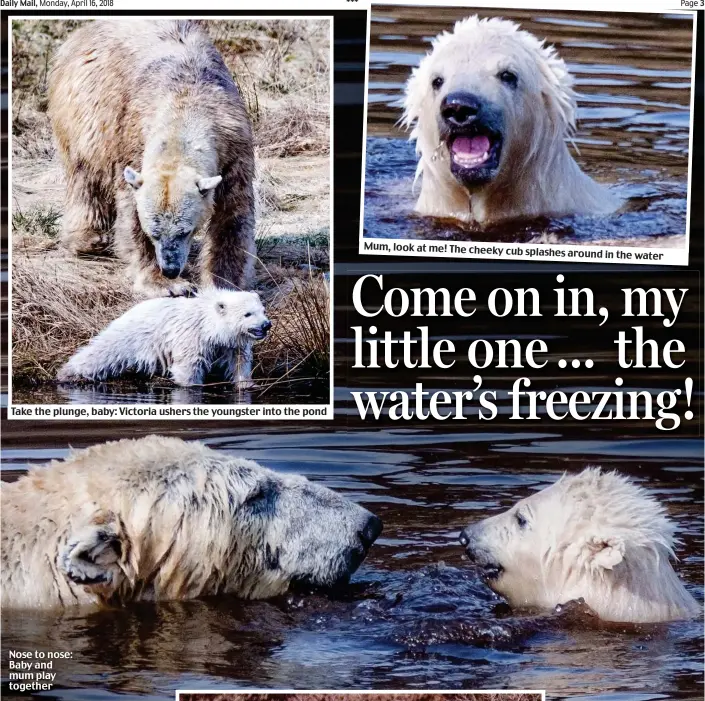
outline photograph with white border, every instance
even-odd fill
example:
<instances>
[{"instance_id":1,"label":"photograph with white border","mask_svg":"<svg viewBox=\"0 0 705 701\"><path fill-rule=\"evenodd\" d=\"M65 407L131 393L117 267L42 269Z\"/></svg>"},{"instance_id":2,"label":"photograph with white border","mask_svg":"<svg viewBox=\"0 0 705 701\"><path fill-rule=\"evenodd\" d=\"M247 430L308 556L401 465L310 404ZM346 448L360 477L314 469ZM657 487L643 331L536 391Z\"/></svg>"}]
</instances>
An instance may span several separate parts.
<instances>
[{"instance_id":1,"label":"photograph with white border","mask_svg":"<svg viewBox=\"0 0 705 701\"><path fill-rule=\"evenodd\" d=\"M669 10L651 2L635 11L632 3L580 11L573 9L528 9L527 4L477 3L431 2L372 3L369 22L361 219L359 249L360 254L638 264L688 264L694 66L696 17L694 12Z\"/></svg>"},{"instance_id":2,"label":"photograph with white border","mask_svg":"<svg viewBox=\"0 0 705 701\"><path fill-rule=\"evenodd\" d=\"M176 701L356 701L360 700L365 701L545 701L545 691L531 690L485 690L481 691L409 690L391 690L380 691L358 690L341 691L329 690L312 691L308 690L298 691L292 690L288 691L270 690L263 691L237 690L232 691L212 690L199 691L185 690L176 690Z\"/></svg>"},{"instance_id":3,"label":"photograph with white border","mask_svg":"<svg viewBox=\"0 0 705 701\"><path fill-rule=\"evenodd\" d=\"M332 16L287 14L281 16L181 17L13 17L9 51L11 128L10 149L10 418L194 418L193 407L219 407L195 413L200 418L330 418L332 414L332 195L333 123Z\"/></svg>"}]
</instances>

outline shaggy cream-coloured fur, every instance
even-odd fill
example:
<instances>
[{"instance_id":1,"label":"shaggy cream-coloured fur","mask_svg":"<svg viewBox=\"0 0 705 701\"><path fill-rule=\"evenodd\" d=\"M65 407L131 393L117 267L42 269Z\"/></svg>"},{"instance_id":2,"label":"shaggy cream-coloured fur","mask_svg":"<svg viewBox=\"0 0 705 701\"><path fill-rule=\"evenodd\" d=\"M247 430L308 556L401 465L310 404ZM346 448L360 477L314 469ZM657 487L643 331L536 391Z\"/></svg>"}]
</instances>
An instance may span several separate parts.
<instances>
[{"instance_id":1,"label":"shaggy cream-coloured fur","mask_svg":"<svg viewBox=\"0 0 705 701\"><path fill-rule=\"evenodd\" d=\"M282 594L294 583L329 587L348 580L382 529L381 521L368 511L336 493L301 476L274 472L248 460L215 451L199 443L158 436L149 437L111 442L70 453L67 459L32 469L15 483L2 483L2 524L1 575L3 608L43 608L103 604L121 604L129 601L183 599L226 593L246 598L262 598Z\"/></svg>"},{"instance_id":2,"label":"shaggy cream-coloured fur","mask_svg":"<svg viewBox=\"0 0 705 701\"><path fill-rule=\"evenodd\" d=\"M200 21L114 18L108 21L90 21L72 33L56 54L49 77L49 113L59 153L65 168L67 191L62 227L62 241L75 253L92 252L111 246L128 265L136 293L146 297L186 293L193 283L181 277L195 234L200 231L202 244L197 263L197 284L242 289L251 288L254 272L254 144L249 117L234 80Z\"/></svg>"},{"instance_id":3,"label":"shaggy cream-coloured fur","mask_svg":"<svg viewBox=\"0 0 705 701\"><path fill-rule=\"evenodd\" d=\"M519 502L511 510L467 527L459 536L470 558L477 564L490 587L508 599L511 605L548 608L580 598L604 620L641 623L676 620L700 615L702 610L674 572L669 559L674 556L675 528L662 505L642 488L617 473L590 467L577 475L565 475L553 485Z\"/></svg>"},{"instance_id":4,"label":"shaggy cream-coloured fur","mask_svg":"<svg viewBox=\"0 0 705 701\"><path fill-rule=\"evenodd\" d=\"M129 371L151 375L165 373L176 383L183 386L203 384L210 370L221 370L225 378L244 387L251 382L252 344L265 336L271 326L258 293L209 288L192 297L168 297L152 299L139 303L113 322L85 346L78 350L60 370L57 376L59 383L83 379L97 381L118 377Z\"/></svg>"},{"instance_id":5,"label":"shaggy cream-coloured fur","mask_svg":"<svg viewBox=\"0 0 705 701\"><path fill-rule=\"evenodd\" d=\"M581 171L565 144L576 128L576 98L571 75L555 50L512 22L498 18L482 19L474 15L456 23L453 31L440 33L432 42L432 48L408 80L402 121L415 140L418 159L417 176L422 182L416 212L425 215L486 224L508 219L541 215L604 214L615 211L621 204L616 197Z\"/></svg>"}]
</instances>

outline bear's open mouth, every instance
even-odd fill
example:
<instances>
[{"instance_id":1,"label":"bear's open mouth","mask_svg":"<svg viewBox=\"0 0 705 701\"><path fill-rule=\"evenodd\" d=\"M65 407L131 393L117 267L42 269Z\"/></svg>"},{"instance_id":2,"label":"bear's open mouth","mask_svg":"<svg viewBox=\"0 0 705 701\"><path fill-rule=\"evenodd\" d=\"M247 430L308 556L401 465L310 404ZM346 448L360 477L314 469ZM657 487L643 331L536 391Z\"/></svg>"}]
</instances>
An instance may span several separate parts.
<instances>
[{"instance_id":1,"label":"bear's open mouth","mask_svg":"<svg viewBox=\"0 0 705 701\"><path fill-rule=\"evenodd\" d=\"M248 334L255 340L261 340L265 338L268 332L268 328L258 327L253 327L248 330Z\"/></svg>"},{"instance_id":2,"label":"bear's open mouth","mask_svg":"<svg viewBox=\"0 0 705 701\"><path fill-rule=\"evenodd\" d=\"M474 125L468 130L453 132L448 139L447 144L450 157L451 172L455 178L465 184L481 184L493 178L499 166L502 148L502 138L500 134L481 125Z\"/></svg>"},{"instance_id":3,"label":"bear's open mouth","mask_svg":"<svg viewBox=\"0 0 705 701\"><path fill-rule=\"evenodd\" d=\"M289 586L289 592L308 595L317 593L326 594L338 591L345 588L349 584L352 573L347 571L339 573L329 581L323 582L317 578L309 575L300 575L291 579Z\"/></svg>"},{"instance_id":4,"label":"bear's open mouth","mask_svg":"<svg viewBox=\"0 0 705 701\"><path fill-rule=\"evenodd\" d=\"M340 559L334 569L328 575L323 577L311 574L300 574L293 577L290 582L289 590L298 593L328 592L347 587L352 576L363 562L367 554L367 548L363 546L355 546L346 549L340 553Z\"/></svg>"},{"instance_id":5,"label":"bear's open mouth","mask_svg":"<svg viewBox=\"0 0 705 701\"><path fill-rule=\"evenodd\" d=\"M466 552L468 558L474 565L482 579L486 581L497 580L503 572L502 565L490 558L489 554L482 549L478 549L471 546L467 540L463 544L467 543ZM461 543L463 541L461 536Z\"/></svg>"},{"instance_id":6,"label":"bear's open mouth","mask_svg":"<svg viewBox=\"0 0 705 701\"><path fill-rule=\"evenodd\" d=\"M485 580L495 580L499 578L503 571L502 566L496 563L489 563L484 565L480 566L481 577Z\"/></svg>"}]
</instances>

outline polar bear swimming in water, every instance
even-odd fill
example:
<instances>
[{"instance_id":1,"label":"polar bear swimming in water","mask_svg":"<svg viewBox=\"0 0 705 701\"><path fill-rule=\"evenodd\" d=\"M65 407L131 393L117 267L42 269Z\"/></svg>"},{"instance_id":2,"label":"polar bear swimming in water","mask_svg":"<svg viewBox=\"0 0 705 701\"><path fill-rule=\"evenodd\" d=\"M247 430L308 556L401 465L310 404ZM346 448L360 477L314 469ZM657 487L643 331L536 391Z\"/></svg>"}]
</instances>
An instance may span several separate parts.
<instances>
[{"instance_id":1,"label":"polar bear swimming in water","mask_svg":"<svg viewBox=\"0 0 705 701\"><path fill-rule=\"evenodd\" d=\"M576 101L571 74L555 50L507 19L470 17L456 23L452 31L442 33L433 40L431 50L421 61L407 82L402 123L411 130L418 157L417 178L421 177L421 191L415 209L419 214L485 225L509 219L574 214L611 214L622 204L614 194L582 172L566 145L576 126Z\"/></svg>"},{"instance_id":2,"label":"polar bear swimming in water","mask_svg":"<svg viewBox=\"0 0 705 701\"><path fill-rule=\"evenodd\" d=\"M354 502L301 476L276 473L252 461L217 452L197 442L159 436L108 442L70 453L66 459L35 468L15 482L2 484L2 607L41 608L104 604L112 605L141 600L180 600L225 593L245 598L266 598L284 593L293 585L332 587L346 582L362 561L383 527L380 519Z\"/></svg>"},{"instance_id":3,"label":"polar bear swimming in water","mask_svg":"<svg viewBox=\"0 0 705 701\"><path fill-rule=\"evenodd\" d=\"M520 501L508 511L470 525L461 532L460 541L490 587L515 606L550 608L581 598L602 619L608 621L642 623L678 620L702 615L702 609L677 576L670 563L676 542L675 529L663 506L643 489L618 473L589 468L576 475L565 475L553 485Z\"/></svg>"}]
</instances>

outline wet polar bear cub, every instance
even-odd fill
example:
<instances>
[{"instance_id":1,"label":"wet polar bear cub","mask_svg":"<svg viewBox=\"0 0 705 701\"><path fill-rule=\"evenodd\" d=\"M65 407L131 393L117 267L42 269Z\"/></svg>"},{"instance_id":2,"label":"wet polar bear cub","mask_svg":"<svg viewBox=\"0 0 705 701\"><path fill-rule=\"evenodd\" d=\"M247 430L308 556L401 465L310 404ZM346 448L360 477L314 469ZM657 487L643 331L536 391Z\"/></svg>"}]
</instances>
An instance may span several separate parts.
<instances>
[{"instance_id":1,"label":"wet polar bear cub","mask_svg":"<svg viewBox=\"0 0 705 701\"><path fill-rule=\"evenodd\" d=\"M407 82L402 124L411 129L418 157L417 176L423 180L416 210L419 214L486 224L508 219L541 215L604 214L617 210L619 200L581 171L564 142L575 130L576 100L569 71L553 49L512 22L497 18L481 19L475 15L456 23L452 32L444 32L433 40L431 52L426 55Z\"/></svg>"},{"instance_id":2,"label":"wet polar bear cub","mask_svg":"<svg viewBox=\"0 0 705 701\"><path fill-rule=\"evenodd\" d=\"M564 475L558 482L518 503L509 511L486 519L464 529L460 537L470 559L476 563L491 588L508 599L511 605L549 608L581 598L602 620L641 623L677 620L701 615L701 608L679 580L669 561L674 555L674 528L662 506L644 490L615 472L603 472L598 468L589 468L577 475Z\"/></svg>"},{"instance_id":3,"label":"wet polar bear cub","mask_svg":"<svg viewBox=\"0 0 705 701\"><path fill-rule=\"evenodd\" d=\"M259 296L255 293L210 288L193 297L156 298L145 301L130 309L74 354L58 373L57 381L66 382L82 379L100 381L117 377L130 371L153 375L165 371L176 384L184 386L203 384L210 370L221 370L227 379L244 387L251 383L252 343L264 338L271 326Z\"/></svg>"},{"instance_id":4,"label":"wet polar bear cub","mask_svg":"<svg viewBox=\"0 0 705 701\"><path fill-rule=\"evenodd\" d=\"M264 598L285 593L293 583L329 587L346 582L362 561L383 527L379 518L348 499L301 476L274 472L251 461L217 452L198 443L157 436L105 443L71 453L65 460L34 468L17 482L2 484L2 607L40 608L182 599L227 593L244 598Z\"/></svg>"}]
</instances>

